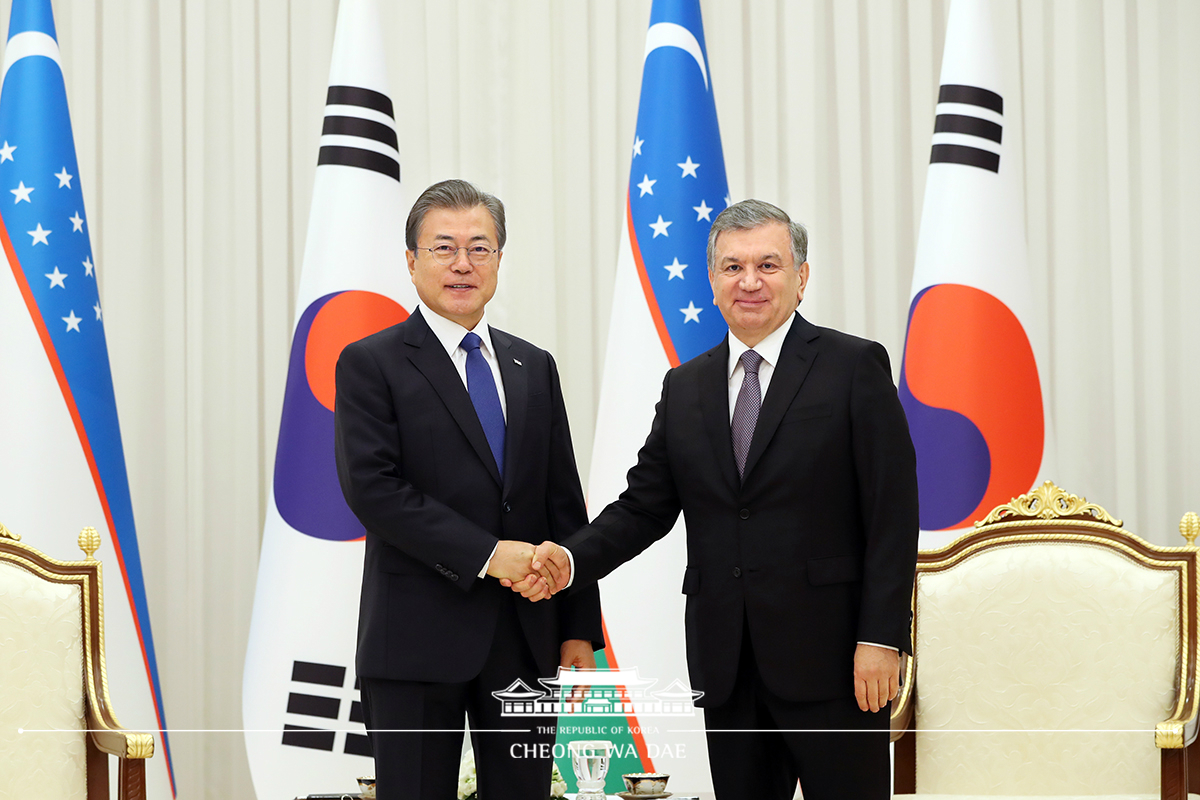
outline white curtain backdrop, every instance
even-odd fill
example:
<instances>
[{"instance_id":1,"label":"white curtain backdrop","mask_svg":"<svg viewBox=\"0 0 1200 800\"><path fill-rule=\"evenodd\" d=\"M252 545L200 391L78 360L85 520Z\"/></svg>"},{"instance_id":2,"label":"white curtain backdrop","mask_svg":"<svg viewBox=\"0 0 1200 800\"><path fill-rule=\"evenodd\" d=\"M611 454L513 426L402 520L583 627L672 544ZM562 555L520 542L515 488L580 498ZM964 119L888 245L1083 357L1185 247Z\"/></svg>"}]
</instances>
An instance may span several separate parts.
<instances>
[{"instance_id":1,"label":"white curtain backdrop","mask_svg":"<svg viewBox=\"0 0 1200 800\"><path fill-rule=\"evenodd\" d=\"M273 465L297 284L323 109L337 0L56 0L54 5L98 272L169 723L174 728L232 731L172 735L180 798L249 797L252 791L240 732L242 671L267 488ZM1028 238L1034 282L1028 287L1050 333L1048 387L1057 435L1056 482L1121 516L1131 530L1158 544L1176 544L1179 515L1200 506L1200 333L1197 321L1200 273L1191 226L1200 215L1200 2L1182 0L1021 0L1020 95L1006 100L1006 130L1023 134ZM491 321L552 350L559 360L581 468L588 466L650 0L391 0L383 4L408 197L434 181L459 175L499 195L508 205L510 239ZM948 0L703 0L707 41L732 197L770 199L810 225L812 280L803 310L813 321L881 340L899 369L942 51ZM20 391L20 376L4 375L8 391Z\"/></svg>"}]
</instances>

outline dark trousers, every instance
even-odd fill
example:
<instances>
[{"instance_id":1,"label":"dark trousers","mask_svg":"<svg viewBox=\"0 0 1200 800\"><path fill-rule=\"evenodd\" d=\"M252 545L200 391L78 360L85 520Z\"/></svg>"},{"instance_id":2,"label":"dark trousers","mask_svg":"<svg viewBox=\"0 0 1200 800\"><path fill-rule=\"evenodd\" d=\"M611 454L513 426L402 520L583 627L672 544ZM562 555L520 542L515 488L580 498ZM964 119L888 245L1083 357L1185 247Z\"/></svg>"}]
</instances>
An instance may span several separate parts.
<instances>
[{"instance_id":1,"label":"dark trousers","mask_svg":"<svg viewBox=\"0 0 1200 800\"><path fill-rule=\"evenodd\" d=\"M504 599L489 657L479 676L465 683L438 683L360 678L364 717L375 761L378 799L383 800L444 800L455 797L462 745L465 716L469 721L476 764L480 800L526 800L549 797L552 751L556 736L554 717L501 716L502 704L490 693L508 688L518 678L537 690L539 675L511 598Z\"/></svg>"},{"instance_id":2,"label":"dark trousers","mask_svg":"<svg viewBox=\"0 0 1200 800\"><path fill-rule=\"evenodd\" d=\"M806 800L886 800L890 797L889 712L886 708L877 713L861 712L853 696L818 702L785 701L769 691L760 678L747 627L744 631L736 683L730 698L719 706L704 709L711 771L717 800L735 800L752 797L764 800L791 800L798 779ZM852 683L852 674L846 674L847 685Z\"/></svg>"}]
</instances>

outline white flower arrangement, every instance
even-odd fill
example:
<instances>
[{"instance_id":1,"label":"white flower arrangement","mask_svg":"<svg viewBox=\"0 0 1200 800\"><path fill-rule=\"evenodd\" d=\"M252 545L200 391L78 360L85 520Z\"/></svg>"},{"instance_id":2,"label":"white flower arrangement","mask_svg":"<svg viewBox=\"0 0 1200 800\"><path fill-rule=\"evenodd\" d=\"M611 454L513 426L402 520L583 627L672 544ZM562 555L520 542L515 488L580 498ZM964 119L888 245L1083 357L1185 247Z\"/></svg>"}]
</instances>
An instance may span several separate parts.
<instances>
[{"instance_id":1,"label":"white flower arrangement","mask_svg":"<svg viewBox=\"0 0 1200 800\"><path fill-rule=\"evenodd\" d=\"M556 800L559 798L564 798L567 790L567 784L558 768L557 764L552 764L551 777L551 796L552 800Z\"/></svg>"},{"instance_id":2,"label":"white flower arrangement","mask_svg":"<svg viewBox=\"0 0 1200 800\"><path fill-rule=\"evenodd\" d=\"M457 796L458 800L478 800L477 775L473 750L469 750L464 754L460 767L458 781ZM552 763L550 791L550 800L554 800L565 797L567 785L557 765Z\"/></svg>"}]
</instances>

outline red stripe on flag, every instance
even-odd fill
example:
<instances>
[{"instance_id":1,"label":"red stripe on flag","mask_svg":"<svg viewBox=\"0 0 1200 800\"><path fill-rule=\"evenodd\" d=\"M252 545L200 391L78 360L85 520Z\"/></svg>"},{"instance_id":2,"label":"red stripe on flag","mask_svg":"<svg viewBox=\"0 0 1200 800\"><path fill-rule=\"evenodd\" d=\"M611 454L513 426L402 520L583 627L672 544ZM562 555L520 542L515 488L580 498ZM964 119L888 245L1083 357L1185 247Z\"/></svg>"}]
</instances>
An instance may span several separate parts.
<instances>
[{"instance_id":1,"label":"red stripe on flag","mask_svg":"<svg viewBox=\"0 0 1200 800\"><path fill-rule=\"evenodd\" d=\"M129 582L119 540L107 497L90 444L71 390L49 333L18 260L2 218L0 218L0 240L17 284L42 343L72 419L94 482L107 524L130 606L142 656L159 731L163 729L163 721L159 712L160 701L150 668L137 609L133 603L132 588ZM172 796L176 793L169 755L164 752L171 784Z\"/></svg>"},{"instance_id":2,"label":"red stripe on flag","mask_svg":"<svg viewBox=\"0 0 1200 800\"><path fill-rule=\"evenodd\" d=\"M633 255L641 285L646 298L648 307L654 322L666 355L672 368L679 366L680 362L659 307L641 254L632 216L631 207L627 192L627 222L629 238Z\"/></svg>"},{"instance_id":3,"label":"red stripe on flag","mask_svg":"<svg viewBox=\"0 0 1200 800\"><path fill-rule=\"evenodd\" d=\"M627 723L641 759L644 771L648 773L655 772L642 732L641 726L638 724L636 714L626 714ZM605 643L604 653L610 670L615 671L619 670L619 666L615 656L611 639L608 633L606 623L602 613L602 631ZM627 686L620 685L620 689L627 693Z\"/></svg>"}]
</instances>

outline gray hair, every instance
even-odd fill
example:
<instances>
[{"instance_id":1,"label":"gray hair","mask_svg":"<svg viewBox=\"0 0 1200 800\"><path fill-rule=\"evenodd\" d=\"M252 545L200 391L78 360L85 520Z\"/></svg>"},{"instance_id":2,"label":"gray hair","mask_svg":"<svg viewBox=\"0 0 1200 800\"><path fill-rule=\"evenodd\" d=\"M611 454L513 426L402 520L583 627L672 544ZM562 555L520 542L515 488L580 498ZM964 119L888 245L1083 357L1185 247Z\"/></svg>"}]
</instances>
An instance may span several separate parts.
<instances>
[{"instance_id":1,"label":"gray hair","mask_svg":"<svg viewBox=\"0 0 1200 800\"><path fill-rule=\"evenodd\" d=\"M432 209L470 210L478 206L484 206L491 215L496 231L498 249L503 250L506 240L505 213L503 203L496 197L482 191L469 182L457 178L437 183L429 187L418 197L409 214L405 230L406 248L411 251L415 250L425 215Z\"/></svg>"},{"instance_id":2,"label":"gray hair","mask_svg":"<svg viewBox=\"0 0 1200 800\"><path fill-rule=\"evenodd\" d=\"M785 225L790 233L791 246L795 270L807 260L807 250L808 238L806 229L801 223L793 221L782 209L764 201L753 199L747 199L729 206L719 214L710 229L707 245L707 263L710 276L715 269L716 241L721 233L734 230L749 230L768 224L777 222Z\"/></svg>"}]
</instances>

